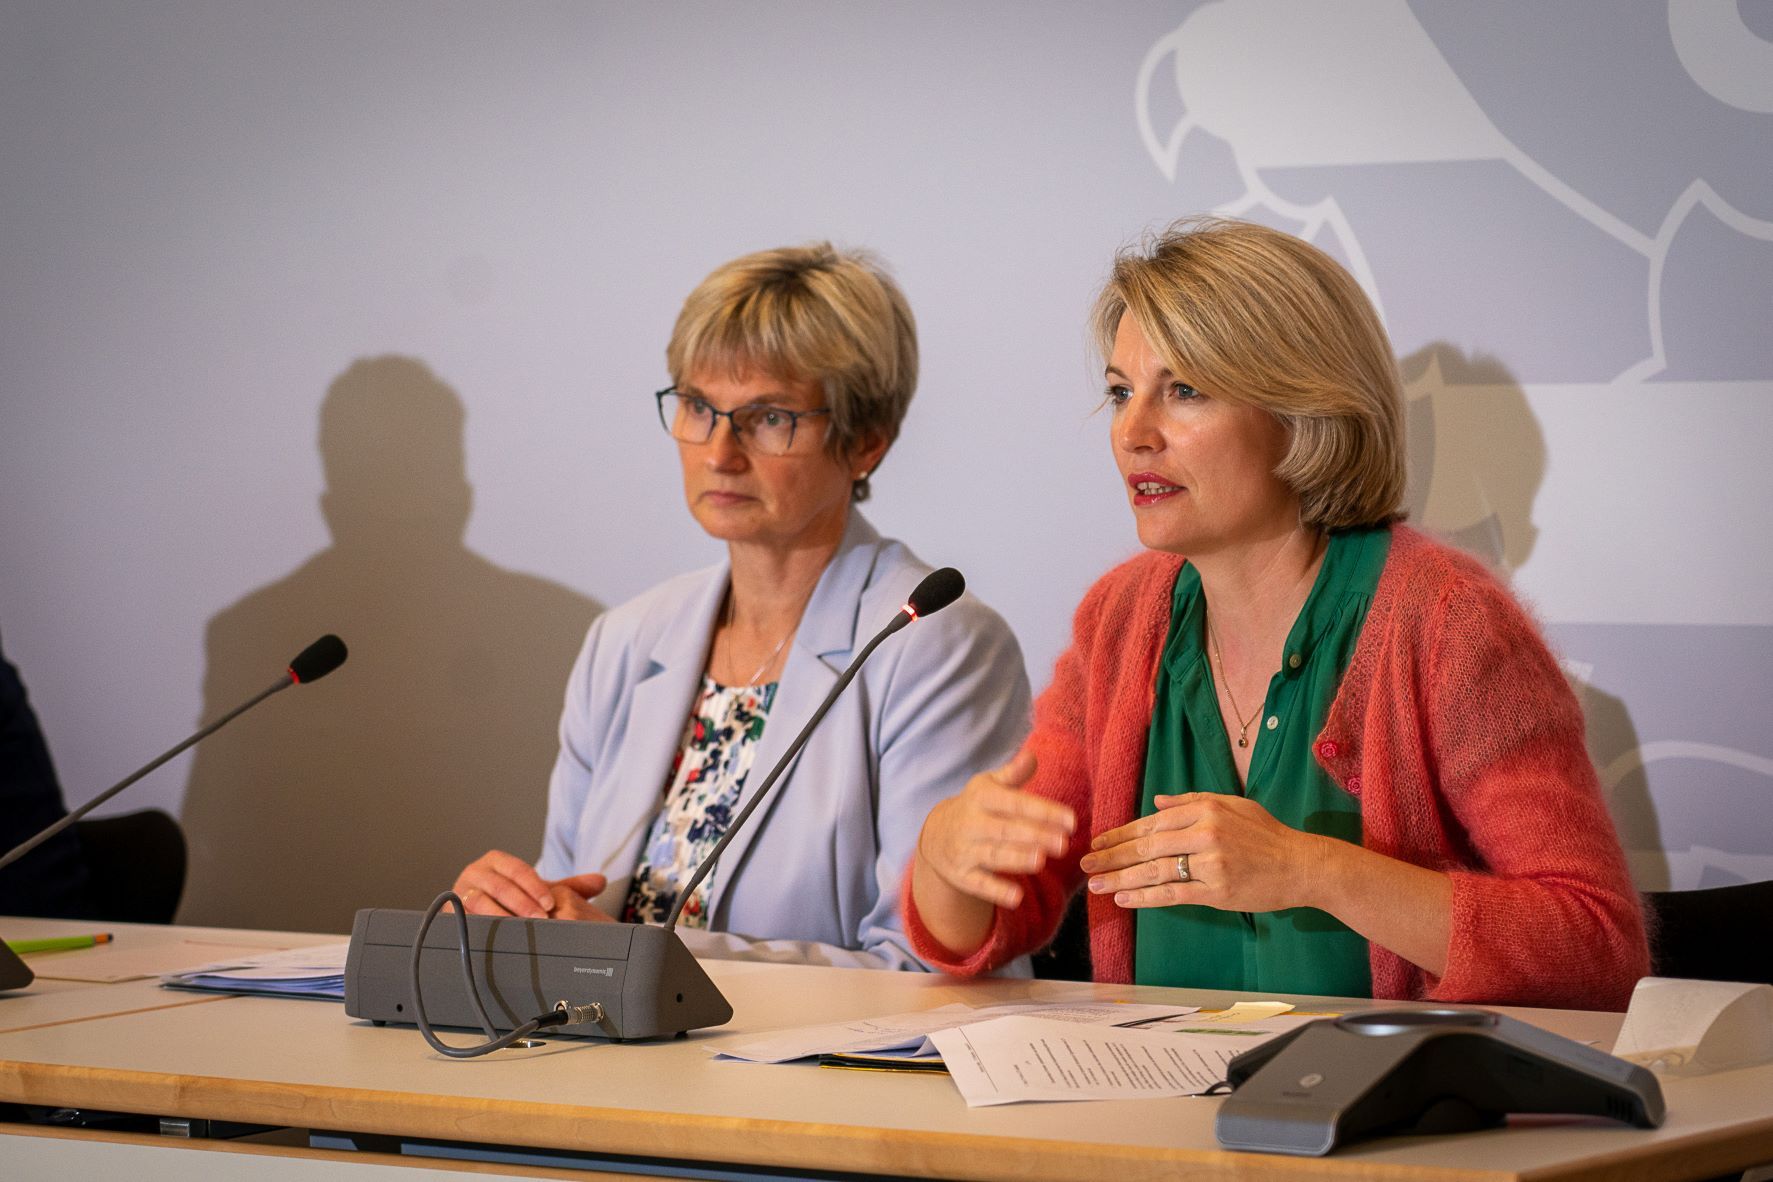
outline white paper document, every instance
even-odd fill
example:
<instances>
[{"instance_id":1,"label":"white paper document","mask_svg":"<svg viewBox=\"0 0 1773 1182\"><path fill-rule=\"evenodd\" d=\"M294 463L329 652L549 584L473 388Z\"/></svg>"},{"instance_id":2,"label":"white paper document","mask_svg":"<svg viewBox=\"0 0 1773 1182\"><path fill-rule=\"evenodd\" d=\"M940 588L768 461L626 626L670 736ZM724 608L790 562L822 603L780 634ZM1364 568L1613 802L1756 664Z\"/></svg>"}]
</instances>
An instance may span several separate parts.
<instances>
[{"instance_id":1,"label":"white paper document","mask_svg":"<svg viewBox=\"0 0 1773 1182\"><path fill-rule=\"evenodd\" d=\"M1226 1020L1224 1011L1136 1028L1085 1027L1022 1014L940 1031L930 1036L967 1104L975 1107L1026 1101L1085 1100L1176 1097L1201 1094L1224 1078L1226 1066L1234 1056L1320 1015L1273 1015Z\"/></svg>"},{"instance_id":2,"label":"white paper document","mask_svg":"<svg viewBox=\"0 0 1773 1182\"><path fill-rule=\"evenodd\" d=\"M293 949L280 950L215 962L195 968L162 976L162 983L171 987L227 992L337 999L343 999L348 942Z\"/></svg>"},{"instance_id":3,"label":"white paper document","mask_svg":"<svg viewBox=\"0 0 1773 1182\"><path fill-rule=\"evenodd\" d=\"M824 1054L899 1051L928 1056L936 1051L928 1039L933 1032L995 1019L1012 1014L1034 1014L1060 1025L1090 1024L1113 1027L1181 1017L1197 1012L1197 1007L1130 1004L1108 1002L1064 1003L1027 1002L977 1008L954 1004L929 1010L815 1026L786 1029L763 1035L745 1035L712 1045L719 1056L753 1062L780 1063Z\"/></svg>"}]
</instances>

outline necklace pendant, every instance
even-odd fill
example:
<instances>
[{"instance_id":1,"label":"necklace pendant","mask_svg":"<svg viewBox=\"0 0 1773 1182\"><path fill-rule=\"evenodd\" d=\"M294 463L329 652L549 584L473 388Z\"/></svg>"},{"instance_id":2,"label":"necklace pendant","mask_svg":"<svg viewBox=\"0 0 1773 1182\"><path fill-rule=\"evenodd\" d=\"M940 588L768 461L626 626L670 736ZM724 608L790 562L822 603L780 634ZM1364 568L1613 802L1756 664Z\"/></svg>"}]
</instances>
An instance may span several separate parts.
<instances>
[{"instance_id":1,"label":"necklace pendant","mask_svg":"<svg viewBox=\"0 0 1773 1182\"><path fill-rule=\"evenodd\" d=\"M1240 748L1244 748L1248 746L1248 742L1246 737L1240 736L1238 740L1238 745Z\"/></svg>"}]
</instances>

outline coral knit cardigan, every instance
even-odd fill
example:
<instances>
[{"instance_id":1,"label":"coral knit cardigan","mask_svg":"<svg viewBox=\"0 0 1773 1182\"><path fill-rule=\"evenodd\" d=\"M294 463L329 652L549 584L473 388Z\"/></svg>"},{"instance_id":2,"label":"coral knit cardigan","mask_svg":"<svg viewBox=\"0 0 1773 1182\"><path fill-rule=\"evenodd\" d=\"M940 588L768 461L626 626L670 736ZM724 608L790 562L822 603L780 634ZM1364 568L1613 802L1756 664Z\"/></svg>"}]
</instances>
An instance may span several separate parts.
<instances>
[{"instance_id":1,"label":"coral knit cardigan","mask_svg":"<svg viewBox=\"0 0 1773 1182\"><path fill-rule=\"evenodd\" d=\"M1334 782L1359 800L1366 848L1450 875L1454 889L1446 973L1438 978L1376 944L1369 944L1374 997L1621 1010L1649 963L1643 915L1585 746L1580 708L1532 620L1497 579L1473 559L1399 525L1357 647L1313 751ZM941 969L963 976L988 971L1049 941L1082 874L1077 865L1092 836L1135 818L1139 806L1156 665L1166 636L1179 557L1147 551L1110 572L1092 587L1075 615L1073 641L1035 707L1031 746L1040 765L1027 789L1069 804L1081 821L1068 853L1028 879L1022 906L998 910L984 946L970 956L958 957L933 940L915 911L906 874L903 909L916 952ZM1088 921L1096 979L1128 983L1133 967L1134 916L1105 896L1091 896Z\"/></svg>"}]
</instances>

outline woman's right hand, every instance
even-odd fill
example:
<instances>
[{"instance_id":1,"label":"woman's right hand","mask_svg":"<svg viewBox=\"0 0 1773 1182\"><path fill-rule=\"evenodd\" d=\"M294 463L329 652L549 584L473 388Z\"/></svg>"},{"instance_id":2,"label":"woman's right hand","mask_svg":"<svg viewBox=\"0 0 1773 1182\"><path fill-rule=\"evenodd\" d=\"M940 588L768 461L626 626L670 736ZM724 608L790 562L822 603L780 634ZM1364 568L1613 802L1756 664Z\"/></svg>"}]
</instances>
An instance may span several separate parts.
<instances>
[{"instance_id":1,"label":"woman's right hand","mask_svg":"<svg viewBox=\"0 0 1773 1182\"><path fill-rule=\"evenodd\" d=\"M583 874L552 882L541 879L530 864L504 851L491 850L468 865L458 877L453 888L470 914L543 918L558 914L562 918L587 918L564 906L555 888L564 887L586 903L604 889L605 881L601 874Z\"/></svg>"},{"instance_id":2,"label":"woman's right hand","mask_svg":"<svg viewBox=\"0 0 1773 1182\"><path fill-rule=\"evenodd\" d=\"M1076 815L1066 805L1021 791L1036 770L1036 757L1025 748L1003 767L973 777L959 794L938 804L931 811L919 836L917 857L942 883L963 895L1011 910L1022 902L1023 886L1007 876L1037 873L1050 857L1062 856L1076 827ZM927 923L931 917L924 898L918 897L919 908Z\"/></svg>"}]
</instances>

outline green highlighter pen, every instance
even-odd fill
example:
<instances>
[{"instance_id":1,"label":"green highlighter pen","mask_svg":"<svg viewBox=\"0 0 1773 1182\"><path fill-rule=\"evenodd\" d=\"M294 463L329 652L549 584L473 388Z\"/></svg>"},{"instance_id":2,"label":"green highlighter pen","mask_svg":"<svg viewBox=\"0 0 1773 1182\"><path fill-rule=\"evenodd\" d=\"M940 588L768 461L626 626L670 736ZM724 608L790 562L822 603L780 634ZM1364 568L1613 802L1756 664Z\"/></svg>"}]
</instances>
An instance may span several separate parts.
<instances>
[{"instance_id":1,"label":"green highlighter pen","mask_svg":"<svg viewBox=\"0 0 1773 1182\"><path fill-rule=\"evenodd\" d=\"M10 940L4 941L12 951L19 954L27 954L40 952L70 950L90 947L111 942L114 938L110 932L97 934L33 939Z\"/></svg>"}]
</instances>

